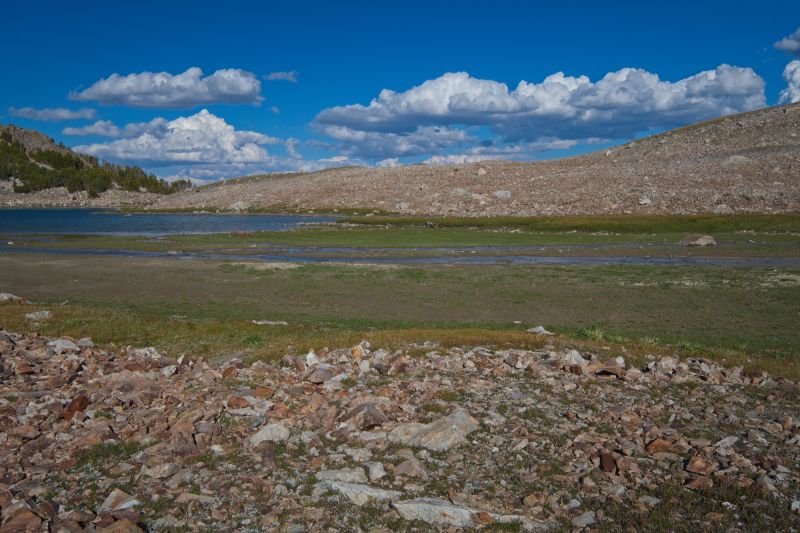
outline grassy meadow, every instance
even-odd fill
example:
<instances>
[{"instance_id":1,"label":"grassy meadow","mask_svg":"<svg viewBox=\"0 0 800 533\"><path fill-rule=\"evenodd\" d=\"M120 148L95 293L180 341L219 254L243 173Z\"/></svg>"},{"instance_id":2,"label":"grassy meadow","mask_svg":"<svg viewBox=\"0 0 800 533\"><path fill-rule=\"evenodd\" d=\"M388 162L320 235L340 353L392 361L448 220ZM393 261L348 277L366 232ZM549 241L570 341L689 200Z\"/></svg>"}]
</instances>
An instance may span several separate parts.
<instances>
[{"instance_id":1,"label":"grassy meadow","mask_svg":"<svg viewBox=\"0 0 800 533\"><path fill-rule=\"evenodd\" d=\"M729 257L800 257L800 214L726 216L505 218L489 219L422 219L372 216L339 219L338 223L290 231L156 237L56 236L17 239L14 245L36 247L37 253L0 253L0 289L30 299L30 305L0 304L0 327L53 335L90 336L100 343L153 345L169 353L208 357L240 351L254 358L275 358L286 352L347 345L365 339L385 347L430 341L446 345L486 344L525 347L567 342L607 353L637 357L660 352L703 355L785 375L800 376L795 363L800 346L800 267L759 267L619 265L600 266L495 264L485 265L405 264L349 264L346 257L377 256L388 258L430 253L424 248L499 247L491 252L476 250L464 253L575 255L691 255ZM259 262L236 257L264 249L295 246L319 247L318 254L336 257L334 247L348 250L340 263L316 264ZM202 252L221 254L220 260L63 254L64 249ZM702 233L714 234L719 247L689 248L677 245L684 236ZM51 309L53 319L34 325L23 314L39 308ZM537 337L524 330L540 324L559 334L558 339ZM289 326L257 326L252 320L288 321ZM523 253L512 247L530 247Z\"/></svg>"}]
</instances>

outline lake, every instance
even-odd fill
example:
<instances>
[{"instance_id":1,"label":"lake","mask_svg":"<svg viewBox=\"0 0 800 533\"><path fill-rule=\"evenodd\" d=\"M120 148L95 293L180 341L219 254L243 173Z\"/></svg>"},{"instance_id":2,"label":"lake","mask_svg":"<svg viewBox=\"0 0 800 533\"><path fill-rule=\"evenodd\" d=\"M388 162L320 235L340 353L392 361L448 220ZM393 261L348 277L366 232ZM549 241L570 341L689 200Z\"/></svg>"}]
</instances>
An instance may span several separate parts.
<instances>
[{"instance_id":1,"label":"lake","mask_svg":"<svg viewBox=\"0 0 800 533\"><path fill-rule=\"evenodd\" d=\"M28 208L24 209L0 209L0 234L8 236L39 234L102 235L149 235L192 234L287 230L303 225L334 221L335 217L300 215L261 215L213 214L126 213L108 209L52 208Z\"/></svg>"}]
</instances>

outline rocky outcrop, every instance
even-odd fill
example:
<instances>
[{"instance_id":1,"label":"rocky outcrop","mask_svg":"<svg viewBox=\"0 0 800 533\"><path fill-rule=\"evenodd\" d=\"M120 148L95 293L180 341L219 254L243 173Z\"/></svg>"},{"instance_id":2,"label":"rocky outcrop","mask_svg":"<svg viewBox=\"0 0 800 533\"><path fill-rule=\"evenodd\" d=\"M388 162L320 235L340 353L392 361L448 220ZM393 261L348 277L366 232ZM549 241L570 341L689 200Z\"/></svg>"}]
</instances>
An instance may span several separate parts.
<instances>
[{"instance_id":1,"label":"rocky outcrop","mask_svg":"<svg viewBox=\"0 0 800 533\"><path fill-rule=\"evenodd\" d=\"M229 354L209 361L182 355L176 359L154 348L103 348L89 340L22 335L0 330L0 531L169 531L179 529L322 531L475 528L541 531L576 528L618 529L618 521L646 523L651 512L661 517L678 513L686 530L747 528L752 515L798 529L800 475L800 389L795 383L698 358L645 356L635 365L613 352L600 355L559 345L559 337L540 335L541 348L528 350L413 345L395 350L374 349L368 344L250 363ZM319 369L332 369L326 379L308 379Z\"/></svg>"}]
</instances>

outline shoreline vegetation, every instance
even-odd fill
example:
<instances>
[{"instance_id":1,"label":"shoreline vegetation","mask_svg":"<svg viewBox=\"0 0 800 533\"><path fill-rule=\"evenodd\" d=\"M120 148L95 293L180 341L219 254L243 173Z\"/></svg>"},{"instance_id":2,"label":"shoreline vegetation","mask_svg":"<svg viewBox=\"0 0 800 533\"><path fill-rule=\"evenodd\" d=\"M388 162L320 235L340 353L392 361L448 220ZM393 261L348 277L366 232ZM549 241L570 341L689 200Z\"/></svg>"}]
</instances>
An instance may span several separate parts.
<instances>
[{"instance_id":1,"label":"shoreline vegetation","mask_svg":"<svg viewBox=\"0 0 800 533\"><path fill-rule=\"evenodd\" d=\"M429 347L445 348L486 346L495 349L535 350L549 343L560 349L571 349L621 355L637 366L645 365L649 356L688 358L705 358L728 367L742 366L746 375L757 375L762 372L800 382L800 368L792 363L793 353L773 349L753 350L706 346L687 340L667 342L653 336L631 337L615 333L598 324L570 328L549 326L557 336L546 336L528 332L532 324L435 324L409 321L329 320L305 321L269 327L246 320L195 319L182 315L165 316L155 309L96 304L81 305L41 301L37 302L0 304L0 329L56 337L67 336L75 339L89 337L102 346L153 346L160 351L175 357L182 355L208 358L237 352L249 362L259 361L276 362L287 353L318 351L328 347L353 345L365 341L385 349L397 349L418 343L429 343ZM42 308L51 310L51 317L34 326L25 315ZM281 323L285 315L272 315L272 322Z\"/></svg>"}]
</instances>

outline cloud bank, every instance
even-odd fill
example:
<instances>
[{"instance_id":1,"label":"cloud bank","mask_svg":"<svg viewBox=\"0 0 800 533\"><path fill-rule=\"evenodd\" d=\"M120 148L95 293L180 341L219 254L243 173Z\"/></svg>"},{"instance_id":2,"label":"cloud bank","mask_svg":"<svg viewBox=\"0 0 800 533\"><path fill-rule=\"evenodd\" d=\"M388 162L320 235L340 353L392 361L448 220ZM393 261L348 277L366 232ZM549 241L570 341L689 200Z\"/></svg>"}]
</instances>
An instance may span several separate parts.
<instances>
[{"instance_id":1,"label":"cloud bank","mask_svg":"<svg viewBox=\"0 0 800 533\"><path fill-rule=\"evenodd\" d=\"M313 123L314 128L334 140L345 153L375 158L422 153L472 141L465 128L487 127L495 137L489 143L540 143L544 141L567 140L574 142L626 138L642 132L674 127L727 114L755 109L766 106L763 79L749 68L720 65L717 69L705 71L675 82L661 80L659 76L641 69L626 68L607 74L595 83L586 76L571 77L560 72L549 76L539 83L522 81L512 90L502 82L475 78L464 72L447 73L400 93L385 88L367 105L356 104L329 108L319 113Z\"/></svg>"},{"instance_id":2,"label":"cloud bank","mask_svg":"<svg viewBox=\"0 0 800 533\"><path fill-rule=\"evenodd\" d=\"M221 69L208 76L203 76L201 68L193 67L182 73L174 75L166 72L145 72L126 75L113 74L107 78L101 79L85 90L70 93L70 99L76 101L95 101L104 105L121 105L146 108L189 108L202 105L217 104L259 104L263 99L260 94L261 87L260 82L254 73L238 69Z\"/></svg>"},{"instance_id":3,"label":"cloud bank","mask_svg":"<svg viewBox=\"0 0 800 533\"><path fill-rule=\"evenodd\" d=\"M16 108L11 107L8 111L12 116L22 118L41 121L60 121L84 119L93 119L96 115L96 110L89 108L85 108L74 110L63 108L46 108L38 109L30 107Z\"/></svg>"}]
</instances>

